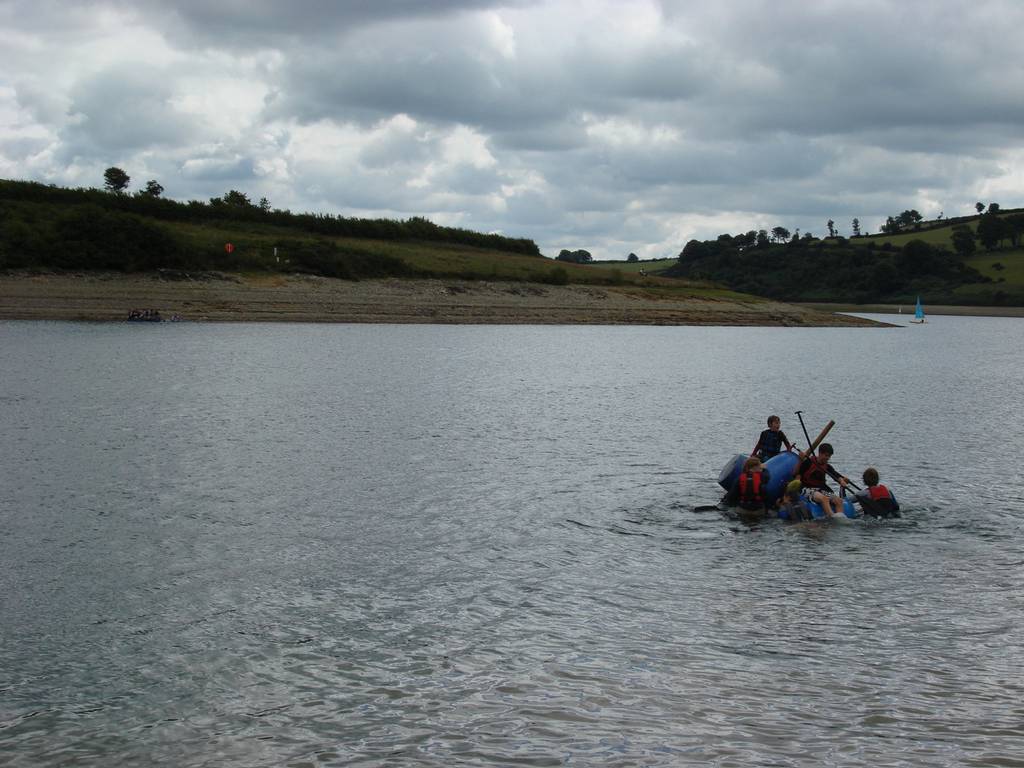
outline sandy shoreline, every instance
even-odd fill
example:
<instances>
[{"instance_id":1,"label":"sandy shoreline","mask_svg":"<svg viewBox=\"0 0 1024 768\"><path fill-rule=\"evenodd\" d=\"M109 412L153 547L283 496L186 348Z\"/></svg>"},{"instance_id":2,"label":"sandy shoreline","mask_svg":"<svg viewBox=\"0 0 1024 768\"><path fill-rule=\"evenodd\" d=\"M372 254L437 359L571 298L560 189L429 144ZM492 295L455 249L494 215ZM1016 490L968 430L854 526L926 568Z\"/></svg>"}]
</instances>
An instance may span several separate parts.
<instances>
[{"instance_id":1,"label":"sandy shoreline","mask_svg":"<svg viewBox=\"0 0 1024 768\"><path fill-rule=\"evenodd\" d=\"M177 314L187 321L261 321L379 323L729 325L768 326L871 326L871 321L778 302L699 298L655 298L635 288L446 280L370 280L355 282L301 275L182 275L92 273L84 274L0 274L0 319L123 321L131 309L158 309L164 318Z\"/></svg>"}]
</instances>

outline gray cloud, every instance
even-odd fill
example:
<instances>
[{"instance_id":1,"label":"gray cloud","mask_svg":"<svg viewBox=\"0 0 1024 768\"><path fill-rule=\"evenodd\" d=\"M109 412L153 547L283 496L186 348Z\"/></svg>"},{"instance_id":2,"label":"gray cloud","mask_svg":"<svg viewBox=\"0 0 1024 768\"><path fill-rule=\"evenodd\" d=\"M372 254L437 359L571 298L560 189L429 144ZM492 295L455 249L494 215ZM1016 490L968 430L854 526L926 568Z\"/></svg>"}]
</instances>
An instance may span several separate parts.
<instances>
[{"instance_id":1,"label":"gray cloud","mask_svg":"<svg viewBox=\"0 0 1024 768\"><path fill-rule=\"evenodd\" d=\"M63 129L62 136L72 155L93 151L113 155L130 153L143 148L157 148L187 144L195 135L193 121L173 106L171 89L163 72L154 69L133 67L112 69L88 78L76 84L68 112L71 119Z\"/></svg>"},{"instance_id":2,"label":"gray cloud","mask_svg":"<svg viewBox=\"0 0 1024 768\"><path fill-rule=\"evenodd\" d=\"M159 18L184 44L205 46L211 43L231 47L280 45L283 38L293 38L323 40L348 36L352 31L388 21L405 21L426 18L444 18L462 12L530 5L519 0L429 0L342 0L297 0L291 3L283 3L276 0L222 0L212 3L205 0L180 0L172 4L151 0L123 0L118 5L130 12L141 11L142 16Z\"/></svg>"},{"instance_id":3,"label":"gray cloud","mask_svg":"<svg viewBox=\"0 0 1024 768\"><path fill-rule=\"evenodd\" d=\"M69 1L0 1L6 60L0 78L3 164L19 175L63 183L100 183L104 166L121 163L134 179L158 178L175 198L205 198L234 188L284 207L362 215L427 216L446 223L534 238L548 251L583 246L600 256L676 254L687 238L778 225L821 233L828 217L845 227L854 216L870 227L907 207L928 215L967 213L976 198L998 194L1004 207L1024 204L1012 179L1023 176L1024 70L1016 66L1024 7L1009 0L974 0L969 10L949 1L740 0L702 9L682 0L574 3L565 1L409 0L179 2L113 0L83 6Z\"/></svg>"}]
</instances>

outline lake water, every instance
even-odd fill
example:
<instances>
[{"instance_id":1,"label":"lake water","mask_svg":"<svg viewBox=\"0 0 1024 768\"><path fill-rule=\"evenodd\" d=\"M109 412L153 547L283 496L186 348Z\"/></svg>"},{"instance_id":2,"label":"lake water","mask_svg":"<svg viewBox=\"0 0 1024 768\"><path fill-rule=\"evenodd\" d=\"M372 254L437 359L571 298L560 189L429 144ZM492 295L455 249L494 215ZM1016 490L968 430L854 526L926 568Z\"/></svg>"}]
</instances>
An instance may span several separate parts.
<instances>
[{"instance_id":1,"label":"lake water","mask_svg":"<svg viewBox=\"0 0 1024 768\"><path fill-rule=\"evenodd\" d=\"M932 317L925 327L868 329L0 323L0 766L364 766L677 766L1024 766L1024 479L1019 467L1024 429L1024 320ZM751 528L696 508L718 501L717 473L732 454L750 450L768 415L777 412L790 439L806 444L793 412L802 409L813 437L831 418L835 465L854 478L874 464L905 507L903 519L794 527L777 522Z\"/></svg>"}]
</instances>

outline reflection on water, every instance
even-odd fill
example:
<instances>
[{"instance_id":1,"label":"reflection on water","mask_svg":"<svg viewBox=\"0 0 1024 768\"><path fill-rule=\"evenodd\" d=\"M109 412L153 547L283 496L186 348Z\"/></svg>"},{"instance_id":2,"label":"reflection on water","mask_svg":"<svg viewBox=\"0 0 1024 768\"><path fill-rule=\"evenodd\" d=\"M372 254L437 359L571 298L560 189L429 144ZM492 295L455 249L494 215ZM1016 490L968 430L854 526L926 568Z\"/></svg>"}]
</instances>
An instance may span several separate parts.
<instances>
[{"instance_id":1,"label":"reflection on water","mask_svg":"<svg viewBox=\"0 0 1024 768\"><path fill-rule=\"evenodd\" d=\"M1021 710L1022 480L1003 450L1022 430L1020 320L937 317L925 327L890 329L606 328L0 324L4 368L0 407L1 616L0 747L6 765L393 765L988 764L1020 760ZM834 418L835 465L855 478L870 463L899 494L905 518L843 526L745 526L702 508L717 501L717 473L728 456L751 447L767 415L778 412L790 437L804 442L793 412L802 408L812 433Z\"/></svg>"}]
</instances>

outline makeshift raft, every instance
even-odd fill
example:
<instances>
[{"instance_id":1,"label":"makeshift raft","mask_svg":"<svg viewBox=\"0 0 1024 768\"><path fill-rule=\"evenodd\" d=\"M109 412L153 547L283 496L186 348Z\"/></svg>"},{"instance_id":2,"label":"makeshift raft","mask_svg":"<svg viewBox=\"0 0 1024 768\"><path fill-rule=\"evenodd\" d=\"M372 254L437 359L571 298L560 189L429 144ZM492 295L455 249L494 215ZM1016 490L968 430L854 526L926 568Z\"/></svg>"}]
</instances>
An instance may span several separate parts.
<instances>
[{"instance_id":1,"label":"makeshift raft","mask_svg":"<svg viewBox=\"0 0 1024 768\"><path fill-rule=\"evenodd\" d=\"M776 455L764 463L764 468L769 472L769 481L764 490L765 497L768 504L768 514L783 519L789 519L785 510L777 510L772 507L784 494L787 485L793 478L800 460L797 453L786 451ZM718 479L719 484L727 491L731 490L740 475L744 463L749 455L737 454L727 462ZM843 498L843 507L845 516L852 519L858 517L859 513L849 496ZM814 519L823 519L827 516L818 503L803 499Z\"/></svg>"}]
</instances>

